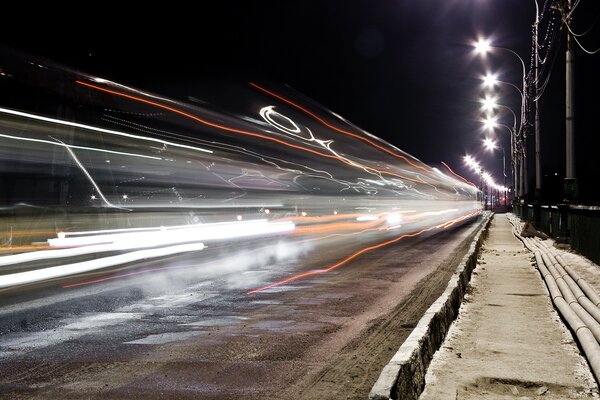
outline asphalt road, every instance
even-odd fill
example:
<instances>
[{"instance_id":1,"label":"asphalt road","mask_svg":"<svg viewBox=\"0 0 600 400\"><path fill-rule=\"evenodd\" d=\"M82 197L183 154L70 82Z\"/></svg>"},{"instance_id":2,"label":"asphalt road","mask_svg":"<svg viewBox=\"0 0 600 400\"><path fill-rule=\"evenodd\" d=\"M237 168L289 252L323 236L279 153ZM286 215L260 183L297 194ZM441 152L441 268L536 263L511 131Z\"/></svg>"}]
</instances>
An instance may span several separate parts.
<instances>
[{"instance_id":1,"label":"asphalt road","mask_svg":"<svg viewBox=\"0 0 600 400\"><path fill-rule=\"evenodd\" d=\"M216 244L202 251L126 266L120 271L91 274L0 292L0 398L67 398L72 399L175 398L213 399L234 398L257 399L270 398L293 399L364 398L380 372L427 308L443 291L452 272L466 251L478 224L471 222L434 234L428 233L368 252L342 267L326 273L307 277L255 294L246 294L262 284L333 264L368 244L364 237L308 244L280 241L273 243L260 239L245 250L234 244ZM86 282L106 278L110 280L80 285Z\"/></svg>"}]
</instances>

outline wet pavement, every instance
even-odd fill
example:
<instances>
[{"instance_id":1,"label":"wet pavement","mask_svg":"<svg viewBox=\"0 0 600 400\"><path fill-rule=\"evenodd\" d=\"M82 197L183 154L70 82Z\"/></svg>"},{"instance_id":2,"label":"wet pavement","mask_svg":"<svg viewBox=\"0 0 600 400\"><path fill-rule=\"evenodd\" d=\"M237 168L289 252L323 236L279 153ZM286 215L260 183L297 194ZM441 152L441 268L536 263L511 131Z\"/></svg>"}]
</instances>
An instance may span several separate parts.
<instances>
[{"instance_id":1,"label":"wet pavement","mask_svg":"<svg viewBox=\"0 0 600 400\"><path fill-rule=\"evenodd\" d=\"M251 253L233 255L233 248L215 246L209 251L147 262L144 268L157 269L165 264L183 266L177 270L162 271L65 289L65 282L31 288L25 291L1 293L0 302L0 398L181 398L212 399L242 396L246 398L341 398L365 398L379 372L408 334L425 309L439 296L468 246L477 224L469 223L443 232L408 239L385 248L366 253L348 265L325 274L310 277L252 295L245 294L259 283L292 275L300 270L312 270L336 262L365 245L363 239L307 249L286 249L289 256L281 256L283 245L257 241ZM230 253L230 258L209 267L211 257ZM299 252L305 255L301 265L294 255ZM242 261L253 257L259 261L250 263Z\"/></svg>"}]
</instances>

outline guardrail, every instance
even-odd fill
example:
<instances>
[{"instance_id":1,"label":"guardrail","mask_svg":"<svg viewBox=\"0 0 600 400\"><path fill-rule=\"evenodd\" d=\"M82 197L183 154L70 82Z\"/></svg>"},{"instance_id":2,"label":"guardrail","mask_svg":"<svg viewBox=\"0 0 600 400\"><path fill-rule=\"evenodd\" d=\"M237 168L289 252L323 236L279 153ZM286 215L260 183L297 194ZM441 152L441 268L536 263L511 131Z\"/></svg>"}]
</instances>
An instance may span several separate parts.
<instances>
[{"instance_id":1,"label":"guardrail","mask_svg":"<svg viewBox=\"0 0 600 400\"><path fill-rule=\"evenodd\" d=\"M536 229L561 242L570 244L571 248L597 264L600 264L600 207L571 205L564 204L554 205L532 204L518 204L513 207L513 212L524 220L531 223Z\"/></svg>"}]
</instances>

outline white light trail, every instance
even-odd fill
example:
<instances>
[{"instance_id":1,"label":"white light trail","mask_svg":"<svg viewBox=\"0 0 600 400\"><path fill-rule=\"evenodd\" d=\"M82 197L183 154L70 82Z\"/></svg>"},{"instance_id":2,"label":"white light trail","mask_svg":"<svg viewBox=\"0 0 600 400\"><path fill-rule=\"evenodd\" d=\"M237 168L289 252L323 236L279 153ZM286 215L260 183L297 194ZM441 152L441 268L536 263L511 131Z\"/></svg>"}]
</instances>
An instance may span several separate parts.
<instances>
[{"instance_id":1,"label":"white light trail","mask_svg":"<svg viewBox=\"0 0 600 400\"><path fill-rule=\"evenodd\" d=\"M140 250L123 254L69 264L62 265L46 268L0 276L0 288L3 288L31 283L92 271L117 265L145 259L161 257L186 252L199 251L205 248L204 243L189 243L185 244L159 248Z\"/></svg>"},{"instance_id":2,"label":"white light trail","mask_svg":"<svg viewBox=\"0 0 600 400\"><path fill-rule=\"evenodd\" d=\"M47 240L49 245L55 247L72 247L47 250L41 250L4 256L0 256L0 266L36 261L70 257L112 251L120 251L176 244L190 242L257 236L291 232L296 227L292 221L280 222L269 222L265 220L252 220L254 221L235 222L166 227L138 228L115 230L59 233L57 238Z\"/></svg>"},{"instance_id":3,"label":"white light trail","mask_svg":"<svg viewBox=\"0 0 600 400\"><path fill-rule=\"evenodd\" d=\"M106 129L84 124L67 121L19 111L0 107L0 113L19 116L31 119L67 126L100 132L113 135L148 141L159 143L179 148L183 148L206 153L213 153L213 151L206 149L158 139Z\"/></svg>"}]
</instances>

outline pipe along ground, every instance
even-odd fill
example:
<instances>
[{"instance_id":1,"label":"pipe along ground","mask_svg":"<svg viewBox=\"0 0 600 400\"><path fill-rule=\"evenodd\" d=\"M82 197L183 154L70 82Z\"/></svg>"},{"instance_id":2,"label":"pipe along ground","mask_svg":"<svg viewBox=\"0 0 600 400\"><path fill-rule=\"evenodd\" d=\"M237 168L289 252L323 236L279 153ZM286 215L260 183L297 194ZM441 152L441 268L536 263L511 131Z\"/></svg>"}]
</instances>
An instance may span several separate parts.
<instances>
[{"instance_id":1,"label":"pipe along ground","mask_svg":"<svg viewBox=\"0 0 600 400\"><path fill-rule=\"evenodd\" d=\"M575 334L595 377L597 382L600 382L600 295L556 253L545 243L538 239L520 236L517 226L520 222L512 218L508 218L513 226L513 234L523 242L524 246L534 254L538 269L547 287L553 302L563 319Z\"/></svg>"}]
</instances>

